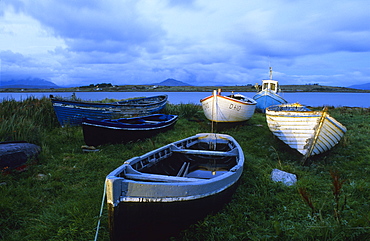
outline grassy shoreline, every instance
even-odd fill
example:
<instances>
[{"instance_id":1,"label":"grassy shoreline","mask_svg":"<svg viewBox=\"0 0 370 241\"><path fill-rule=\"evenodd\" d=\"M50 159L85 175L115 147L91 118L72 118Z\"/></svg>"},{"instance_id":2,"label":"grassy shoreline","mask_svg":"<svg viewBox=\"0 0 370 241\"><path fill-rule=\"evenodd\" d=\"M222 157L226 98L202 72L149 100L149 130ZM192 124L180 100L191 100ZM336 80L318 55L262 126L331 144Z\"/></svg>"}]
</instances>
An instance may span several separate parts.
<instances>
[{"instance_id":1,"label":"grassy shoreline","mask_svg":"<svg viewBox=\"0 0 370 241\"><path fill-rule=\"evenodd\" d=\"M304 166L300 165L300 155L273 136L268 129L264 114L257 113L247 122L231 127L223 129L219 127L217 132L232 135L242 146L246 160L241 182L231 202L220 211L191 226L171 240L366 240L370 238L370 206L368 202L370 191L369 173L370 147L370 108L329 108L329 114L346 126L348 130L343 140L329 152L311 158L309 165ZM94 238L102 199L105 176L128 159L167 144L198 133L211 132L211 125L205 118L200 106L190 104L168 105L164 112L181 115L174 129L149 139L131 143L100 146L100 152L83 153L80 147L84 144L81 126L61 128L56 119L50 100L46 98L39 99L29 98L22 101L6 100L0 103L0 141L15 140L25 140L41 146L42 152L37 162L24 172L1 175L0 186L0 240L90 240ZM270 173L275 168L298 175L298 184L289 187L271 181ZM104 208L98 240L108 240L107 212Z\"/></svg>"}]
</instances>

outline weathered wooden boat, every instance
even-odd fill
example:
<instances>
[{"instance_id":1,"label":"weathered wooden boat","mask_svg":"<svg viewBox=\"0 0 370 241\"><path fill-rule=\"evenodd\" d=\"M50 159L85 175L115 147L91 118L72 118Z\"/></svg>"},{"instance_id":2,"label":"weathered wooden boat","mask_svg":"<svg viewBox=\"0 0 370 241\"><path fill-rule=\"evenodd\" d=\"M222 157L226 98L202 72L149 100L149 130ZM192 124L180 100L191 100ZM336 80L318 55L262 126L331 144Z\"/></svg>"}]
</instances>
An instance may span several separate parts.
<instances>
[{"instance_id":1,"label":"weathered wooden boat","mask_svg":"<svg viewBox=\"0 0 370 241\"><path fill-rule=\"evenodd\" d=\"M256 109L264 113L266 108L273 105L277 105L284 104L288 103L285 99L278 94L278 81L272 79L272 69L270 66L270 79L266 80L262 80L262 90L252 97L257 102Z\"/></svg>"},{"instance_id":2,"label":"weathered wooden boat","mask_svg":"<svg viewBox=\"0 0 370 241\"><path fill-rule=\"evenodd\" d=\"M163 240L165 235L172 235L183 227L196 221L213 211L217 211L224 203L229 201L236 187L243 170L244 158L243 151L235 139L228 135L209 133L201 133L169 144L138 157L131 158L107 176L106 184L109 224L111 240L135 239L139 240L152 239Z\"/></svg>"},{"instance_id":3,"label":"weathered wooden boat","mask_svg":"<svg viewBox=\"0 0 370 241\"><path fill-rule=\"evenodd\" d=\"M164 108L167 102L168 96L166 95L155 96L142 98L138 98L121 101L110 103L87 102L57 98L50 96L58 120L61 126L69 125L73 126L82 124L82 118L107 119L111 119L144 115L146 115L157 112Z\"/></svg>"},{"instance_id":4,"label":"weathered wooden boat","mask_svg":"<svg viewBox=\"0 0 370 241\"><path fill-rule=\"evenodd\" d=\"M150 137L154 135L172 128L178 119L178 115L155 114L146 116L129 118L109 119L99 120L84 118L82 122L83 134L85 143L90 146L96 146L109 143L122 143Z\"/></svg>"},{"instance_id":5,"label":"weathered wooden boat","mask_svg":"<svg viewBox=\"0 0 370 241\"><path fill-rule=\"evenodd\" d=\"M212 95L200 100L205 115L208 120L215 122L240 122L245 121L249 119L253 116L256 106L256 101L243 95L239 94L232 94L228 96L221 96L221 90L217 91L215 89Z\"/></svg>"},{"instance_id":6,"label":"weathered wooden boat","mask_svg":"<svg viewBox=\"0 0 370 241\"><path fill-rule=\"evenodd\" d=\"M313 111L300 104L296 103L294 104L287 104L267 107L266 112L266 118L268 126L272 133L285 143L303 155L304 155L303 162L310 156L319 154L329 150L338 143L344 135L347 129L340 123L328 114L326 108L322 111Z\"/></svg>"},{"instance_id":7,"label":"weathered wooden boat","mask_svg":"<svg viewBox=\"0 0 370 241\"><path fill-rule=\"evenodd\" d=\"M40 147L34 144L28 143L24 141L13 141L11 142L0 142L0 168L2 173L8 172L12 170L18 170L20 171L26 168L28 161L34 161L38 156L41 151Z\"/></svg>"}]
</instances>

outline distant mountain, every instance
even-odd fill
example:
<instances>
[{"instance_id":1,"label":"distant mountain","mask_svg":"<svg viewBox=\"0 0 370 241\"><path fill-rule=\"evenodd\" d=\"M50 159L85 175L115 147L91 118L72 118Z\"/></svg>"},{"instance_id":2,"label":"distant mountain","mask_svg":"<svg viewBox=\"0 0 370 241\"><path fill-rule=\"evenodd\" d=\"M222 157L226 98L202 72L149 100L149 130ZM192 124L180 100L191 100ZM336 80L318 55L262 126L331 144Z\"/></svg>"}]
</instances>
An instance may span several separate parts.
<instances>
[{"instance_id":1,"label":"distant mountain","mask_svg":"<svg viewBox=\"0 0 370 241\"><path fill-rule=\"evenodd\" d=\"M0 84L0 88L29 88L40 89L61 88L54 83L40 78L26 77L28 78L14 79L13 79L5 81L1 81Z\"/></svg>"},{"instance_id":2,"label":"distant mountain","mask_svg":"<svg viewBox=\"0 0 370 241\"><path fill-rule=\"evenodd\" d=\"M370 90L370 83L365 83L367 84L358 85L354 85L347 87L350 88L359 89L366 90Z\"/></svg>"},{"instance_id":3,"label":"distant mountain","mask_svg":"<svg viewBox=\"0 0 370 241\"><path fill-rule=\"evenodd\" d=\"M153 85L164 86L192 86L192 85L185 83L184 82L173 79L167 79L163 81L162 82L153 84Z\"/></svg>"}]
</instances>

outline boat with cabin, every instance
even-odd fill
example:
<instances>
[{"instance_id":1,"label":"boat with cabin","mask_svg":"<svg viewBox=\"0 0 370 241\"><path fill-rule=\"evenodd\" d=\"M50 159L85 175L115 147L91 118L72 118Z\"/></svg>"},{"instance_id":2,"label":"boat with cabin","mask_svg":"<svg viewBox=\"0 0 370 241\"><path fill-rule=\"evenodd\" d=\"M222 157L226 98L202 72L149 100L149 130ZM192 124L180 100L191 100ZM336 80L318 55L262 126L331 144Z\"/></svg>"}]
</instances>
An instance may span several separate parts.
<instances>
[{"instance_id":1,"label":"boat with cabin","mask_svg":"<svg viewBox=\"0 0 370 241\"><path fill-rule=\"evenodd\" d=\"M270 78L265 80L262 80L262 90L253 96L253 99L257 102L256 109L261 112L265 113L266 108L273 105L285 104L288 103L284 98L279 95L279 92L278 81L272 79L272 67L270 67L270 75L269 73ZM255 85L258 86L258 84Z\"/></svg>"}]
</instances>

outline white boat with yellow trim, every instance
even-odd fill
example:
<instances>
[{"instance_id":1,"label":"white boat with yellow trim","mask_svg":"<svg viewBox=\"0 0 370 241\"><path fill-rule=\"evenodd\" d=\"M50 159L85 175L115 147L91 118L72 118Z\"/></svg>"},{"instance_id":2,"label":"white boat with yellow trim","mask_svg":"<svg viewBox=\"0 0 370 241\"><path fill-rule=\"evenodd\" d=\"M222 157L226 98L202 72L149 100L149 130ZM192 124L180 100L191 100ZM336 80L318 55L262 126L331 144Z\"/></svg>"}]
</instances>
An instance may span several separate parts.
<instances>
[{"instance_id":1,"label":"white boat with yellow trim","mask_svg":"<svg viewBox=\"0 0 370 241\"><path fill-rule=\"evenodd\" d=\"M215 122L240 122L245 121L251 118L254 114L257 102L251 98L245 96L240 94L233 94L226 96L221 96L221 90L214 90L213 95L212 95L200 100L205 115L208 120Z\"/></svg>"},{"instance_id":2,"label":"white boat with yellow trim","mask_svg":"<svg viewBox=\"0 0 370 241\"><path fill-rule=\"evenodd\" d=\"M285 143L302 154L305 160L310 156L319 154L329 150L339 142L347 130L346 127L341 124L327 113L327 108L321 111L313 111L302 105L297 103L293 104L288 104L271 106L266 109L266 118L268 126L272 133Z\"/></svg>"}]
</instances>

